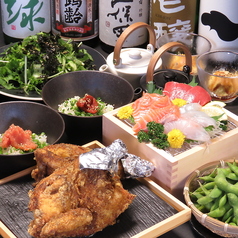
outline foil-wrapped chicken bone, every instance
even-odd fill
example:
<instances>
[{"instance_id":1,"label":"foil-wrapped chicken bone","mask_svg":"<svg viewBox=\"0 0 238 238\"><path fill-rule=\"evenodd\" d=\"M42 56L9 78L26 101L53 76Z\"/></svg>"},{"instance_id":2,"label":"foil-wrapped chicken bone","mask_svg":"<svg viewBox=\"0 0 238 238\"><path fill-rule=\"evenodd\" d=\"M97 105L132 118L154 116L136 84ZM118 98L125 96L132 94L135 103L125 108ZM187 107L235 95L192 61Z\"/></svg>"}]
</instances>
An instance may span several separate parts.
<instances>
[{"instance_id":1,"label":"foil-wrapped chicken bone","mask_svg":"<svg viewBox=\"0 0 238 238\"><path fill-rule=\"evenodd\" d=\"M101 148L97 148L91 151L84 153L79 156L80 165L80 169L89 168L108 170L112 174L118 173L119 167L121 161L126 178L147 177L151 176L154 169L154 165L150 162L146 160L144 160L137 156L132 154L129 154L125 144L124 144L122 140L118 139L111 144L107 147Z\"/></svg>"}]
</instances>

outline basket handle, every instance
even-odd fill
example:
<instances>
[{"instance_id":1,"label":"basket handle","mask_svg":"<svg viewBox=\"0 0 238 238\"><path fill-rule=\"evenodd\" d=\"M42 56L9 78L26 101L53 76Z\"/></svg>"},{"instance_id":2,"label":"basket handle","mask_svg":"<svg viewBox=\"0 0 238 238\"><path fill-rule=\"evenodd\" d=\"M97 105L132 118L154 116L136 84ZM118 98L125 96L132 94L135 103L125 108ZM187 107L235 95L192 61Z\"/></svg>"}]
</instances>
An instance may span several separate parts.
<instances>
[{"instance_id":1,"label":"basket handle","mask_svg":"<svg viewBox=\"0 0 238 238\"><path fill-rule=\"evenodd\" d=\"M190 67L190 73L192 70L192 56L188 47L185 45L181 43L177 42L168 42L159 48L153 55L150 60L147 70L146 78L146 82L153 81L153 77L154 71L156 64L160 58L163 53L172 48L177 46L183 49L185 54L186 60L186 65Z\"/></svg>"},{"instance_id":2,"label":"basket handle","mask_svg":"<svg viewBox=\"0 0 238 238\"><path fill-rule=\"evenodd\" d=\"M151 44L154 48L155 50L156 41L156 37L155 32L152 26L148 25L147 23L141 22L136 22L131 25L124 30L118 39L115 46L114 51L113 62L115 66L119 65L120 63L120 54L122 46L128 36L134 31L139 28L146 27L149 32L149 44Z\"/></svg>"}]
</instances>

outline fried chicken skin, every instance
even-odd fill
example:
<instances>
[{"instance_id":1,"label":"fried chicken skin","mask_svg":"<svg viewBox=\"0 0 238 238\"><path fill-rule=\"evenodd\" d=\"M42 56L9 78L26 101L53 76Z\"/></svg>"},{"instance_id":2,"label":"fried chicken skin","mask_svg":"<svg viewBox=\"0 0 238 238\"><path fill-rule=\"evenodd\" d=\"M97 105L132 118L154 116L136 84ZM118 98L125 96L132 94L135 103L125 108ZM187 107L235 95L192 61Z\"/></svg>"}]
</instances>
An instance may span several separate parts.
<instances>
[{"instance_id":1,"label":"fried chicken skin","mask_svg":"<svg viewBox=\"0 0 238 238\"><path fill-rule=\"evenodd\" d=\"M51 145L44 147L45 148L35 150L34 154L37 165L36 169L33 170L31 174L32 178L36 180L36 182L39 182L40 180L54 172L57 168L67 167L73 164L75 167L79 167L79 162L78 158L80 154L85 153L91 150L91 149L76 145L70 144L61 143L59 144Z\"/></svg>"},{"instance_id":2,"label":"fried chicken skin","mask_svg":"<svg viewBox=\"0 0 238 238\"><path fill-rule=\"evenodd\" d=\"M40 181L33 190L29 192L30 201L28 209L34 213L34 220L30 223L28 231L31 236L38 238L63 237L88 236L100 231L109 225L113 225L119 215L127 209L135 197L122 187L121 181L118 176L112 176L108 171L91 169L86 169L80 170L73 166L66 168L56 169L52 174Z\"/></svg>"}]
</instances>

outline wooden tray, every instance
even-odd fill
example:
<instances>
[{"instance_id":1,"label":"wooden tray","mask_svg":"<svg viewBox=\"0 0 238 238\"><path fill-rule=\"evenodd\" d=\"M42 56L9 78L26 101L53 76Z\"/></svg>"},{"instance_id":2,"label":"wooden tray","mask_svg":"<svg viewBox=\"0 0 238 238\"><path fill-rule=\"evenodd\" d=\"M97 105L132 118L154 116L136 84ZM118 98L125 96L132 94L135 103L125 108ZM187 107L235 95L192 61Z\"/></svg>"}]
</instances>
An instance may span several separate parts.
<instances>
[{"instance_id":1,"label":"wooden tray","mask_svg":"<svg viewBox=\"0 0 238 238\"><path fill-rule=\"evenodd\" d=\"M119 216L118 221L115 225L107 227L102 231L97 233L92 237L97 238L107 237L116 238L126 238L131 237L135 238L144 237L157 237L174 228L188 221L191 217L191 210L184 204L178 200L154 182L148 178L143 178L141 179L134 179L124 180L123 183L124 188L137 195L137 197L125 212ZM29 200L28 195L28 191L33 188L32 185L33 181L29 175L25 176L4 184L0 186L0 233L4 238L31 237L27 232L28 225L32 219L32 213L27 210ZM103 147L103 145L97 141L84 145L88 147L93 148Z\"/></svg>"},{"instance_id":2,"label":"wooden tray","mask_svg":"<svg viewBox=\"0 0 238 238\"><path fill-rule=\"evenodd\" d=\"M165 151L155 147L150 143L139 143L131 127L121 120L117 118L117 112L121 109L119 108L103 115L103 144L107 146L117 139L121 139L126 145L129 152L152 162L156 168L152 175L152 179L161 186L175 196L182 199L182 193L186 178L197 168L209 162L233 157L238 154L235 143L238 139L238 116L225 109L228 116L229 121L233 124L235 129L230 130L223 135L215 138L211 140L211 143L198 145L177 155L173 156Z\"/></svg>"}]
</instances>

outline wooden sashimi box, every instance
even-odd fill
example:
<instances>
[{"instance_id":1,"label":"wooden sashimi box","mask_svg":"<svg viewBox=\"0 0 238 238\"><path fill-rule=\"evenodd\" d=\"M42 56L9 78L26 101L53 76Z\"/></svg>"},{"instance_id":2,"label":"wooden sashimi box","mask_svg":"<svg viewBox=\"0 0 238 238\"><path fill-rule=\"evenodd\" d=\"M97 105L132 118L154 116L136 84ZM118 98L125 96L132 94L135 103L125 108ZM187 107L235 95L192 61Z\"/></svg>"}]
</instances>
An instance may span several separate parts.
<instances>
[{"instance_id":1,"label":"wooden sashimi box","mask_svg":"<svg viewBox=\"0 0 238 238\"><path fill-rule=\"evenodd\" d=\"M129 152L152 162L156 168L152 175L152 179L175 196L181 198L182 194L182 191L185 181L189 174L199 167L209 162L233 157L238 154L238 150L235 142L238 141L238 116L225 109L230 122L234 125L234 128L223 135L213 139L209 145L204 144L196 146L181 153L175 156L173 156L163 150L158 149L149 143L139 143L136 136L134 134L131 127L121 120L116 117L117 113L120 108L116 109L103 115L103 144L107 146L116 139L121 139L126 145Z\"/></svg>"}]
</instances>

